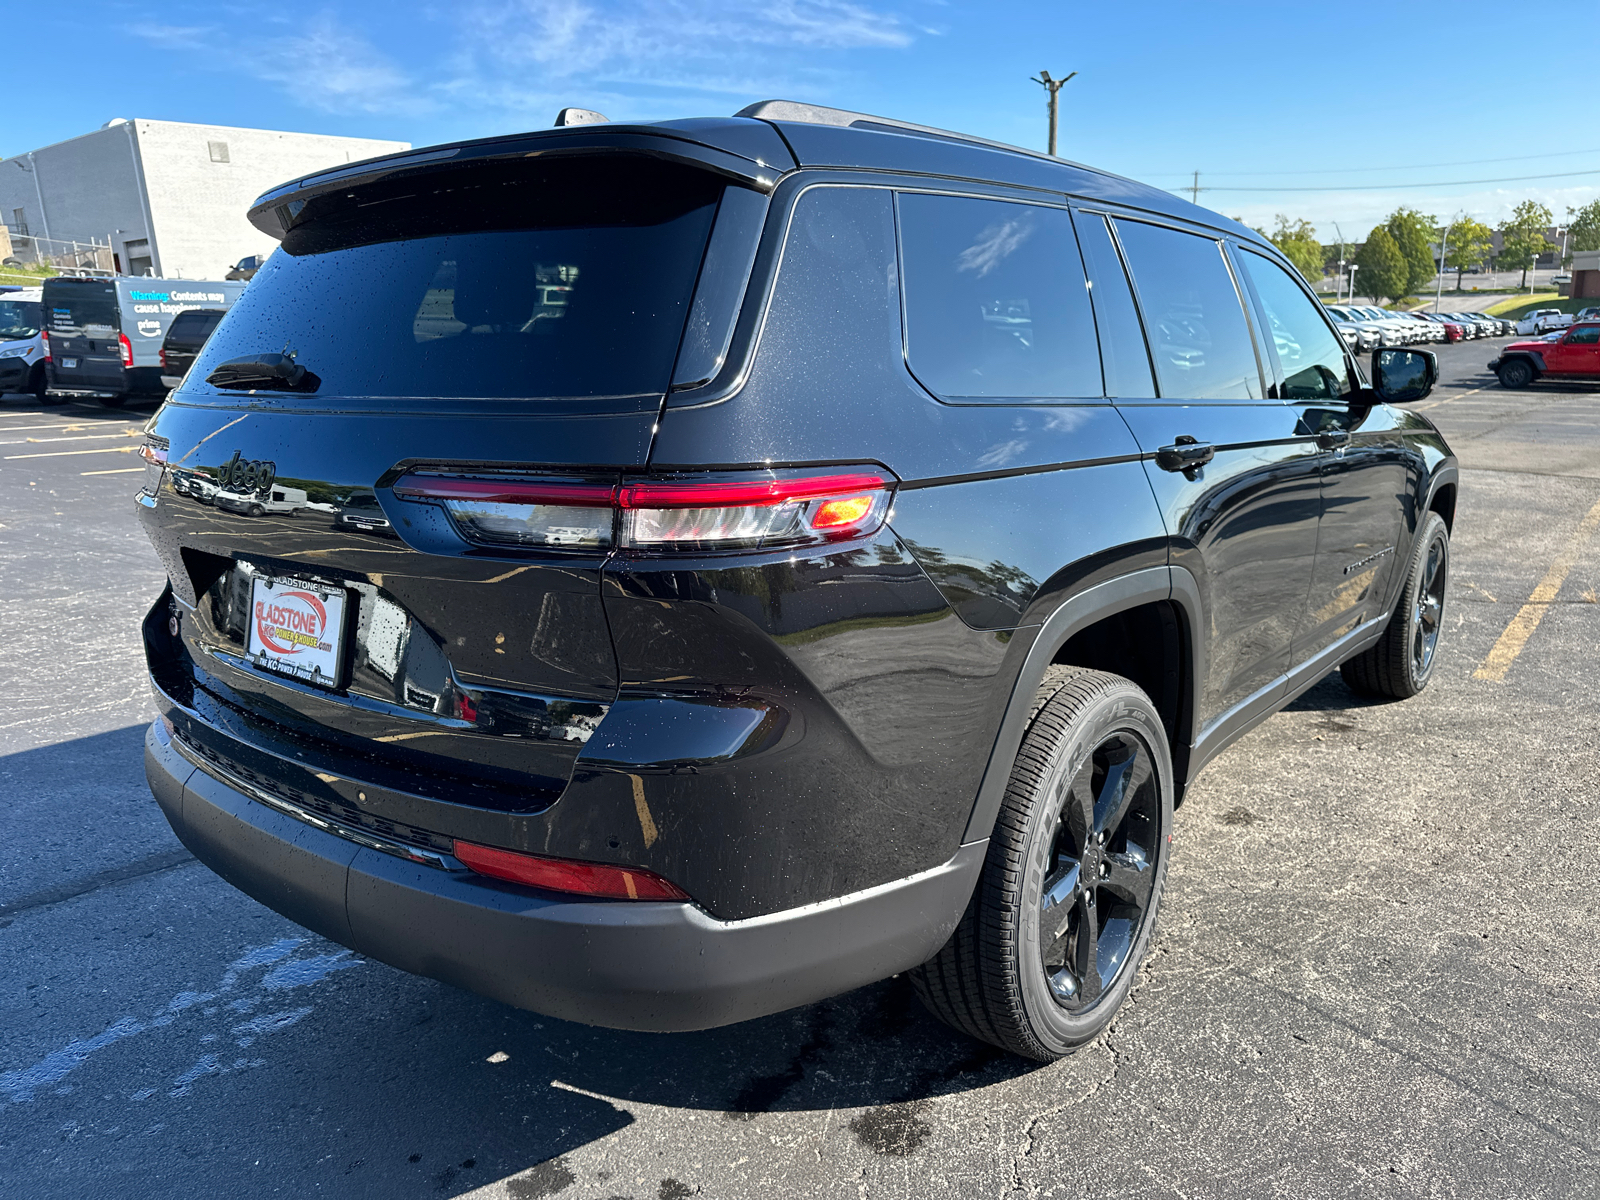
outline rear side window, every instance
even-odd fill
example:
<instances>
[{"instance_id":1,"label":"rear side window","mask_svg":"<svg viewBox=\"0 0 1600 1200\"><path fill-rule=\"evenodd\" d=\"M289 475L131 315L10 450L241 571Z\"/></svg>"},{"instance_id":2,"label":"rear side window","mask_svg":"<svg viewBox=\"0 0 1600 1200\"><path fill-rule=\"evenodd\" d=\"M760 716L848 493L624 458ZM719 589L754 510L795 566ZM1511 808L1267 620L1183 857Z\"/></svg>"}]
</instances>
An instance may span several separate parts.
<instances>
[{"instance_id":1,"label":"rear side window","mask_svg":"<svg viewBox=\"0 0 1600 1200\"><path fill-rule=\"evenodd\" d=\"M1269 331L1284 378L1282 399L1289 400L1335 401L1352 390L1342 343L1324 321L1316 305L1281 267L1253 251L1241 256L1265 313Z\"/></svg>"},{"instance_id":2,"label":"rear side window","mask_svg":"<svg viewBox=\"0 0 1600 1200\"><path fill-rule=\"evenodd\" d=\"M931 391L945 398L994 400L1098 398L1104 396L1099 353L1083 268L1068 211L993 200L902 193L898 198L905 296L907 361L913 373Z\"/></svg>"},{"instance_id":3,"label":"rear side window","mask_svg":"<svg viewBox=\"0 0 1600 1200\"><path fill-rule=\"evenodd\" d=\"M322 379L318 394L389 398L513 398L602 402L608 411L653 408L666 390L722 183L704 172L634 156L609 155L466 167L312 199L207 345L190 377L198 381L226 359L293 348L299 363Z\"/></svg>"},{"instance_id":4,"label":"rear side window","mask_svg":"<svg viewBox=\"0 0 1600 1200\"><path fill-rule=\"evenodd\" d=\"M1260 373L1241 301L1219 243L1209 238L1141 222L1117 220L1115 226L1130 267L1163 397L1220 402L1258 400L1262 395Z\"/></svg>"}]
</instances>

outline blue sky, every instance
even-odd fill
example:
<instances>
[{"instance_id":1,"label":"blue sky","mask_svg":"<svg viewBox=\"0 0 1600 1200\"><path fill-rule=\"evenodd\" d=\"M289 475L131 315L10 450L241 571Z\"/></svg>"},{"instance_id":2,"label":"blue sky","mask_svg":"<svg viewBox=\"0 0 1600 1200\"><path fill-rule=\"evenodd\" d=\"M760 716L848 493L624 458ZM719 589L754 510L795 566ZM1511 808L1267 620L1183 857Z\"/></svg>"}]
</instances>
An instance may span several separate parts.
<instances>
[{"instance_id":1,"label":"blue sky","mask_svg":"<svg viewBox=\"0 0 1600 1200\"><path fill-rule=\"evenodd\" d=\"M1520 199L1539 198L1557 214L1600 196L1600 138L1589 96L1600 4L1555 1L1540 6L1536 21L1503 4L1458 0L1448 6L1350 0L1334 3L966 3L923 0L334 0L297 7L246 0L79 0L71 5L26 4L7 22L13 44L55 48L38 57L14 56L0 157L84 133L116 115L405 139L417 145L548 125L559 106L593 107L620 121L731 113L756 98L781 97L853 108L1044 148L1044 92L1029 76L1079 72L1062 92L1061 155L1173 189L1201 171L1202 204L1265 226L1280 212L1313 220L1324 238L1359 237L1400 203L1444 216L1463 210L1493 225Z\"/></svg>"}]
</instances>

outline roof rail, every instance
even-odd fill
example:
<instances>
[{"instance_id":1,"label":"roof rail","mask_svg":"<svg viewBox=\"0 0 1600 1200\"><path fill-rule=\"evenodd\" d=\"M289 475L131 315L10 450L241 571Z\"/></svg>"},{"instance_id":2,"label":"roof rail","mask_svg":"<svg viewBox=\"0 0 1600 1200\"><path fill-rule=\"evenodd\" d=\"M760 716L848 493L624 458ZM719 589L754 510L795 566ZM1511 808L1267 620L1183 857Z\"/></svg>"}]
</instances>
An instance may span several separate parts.
<instances>
[{"instance_id":1,"label":"roof rail","mask_svg":"<svg viewBox=\"0 0 1600 1200\"><path fill-rule=\"evenodd\" d=\"M774 99L754 103L733 114L738 117L850 127L885 132L901 132L977 145L1069 165L1069 161L1025 148L976 136L868 114L791 101Z\"/></svg>"}]
</instances>

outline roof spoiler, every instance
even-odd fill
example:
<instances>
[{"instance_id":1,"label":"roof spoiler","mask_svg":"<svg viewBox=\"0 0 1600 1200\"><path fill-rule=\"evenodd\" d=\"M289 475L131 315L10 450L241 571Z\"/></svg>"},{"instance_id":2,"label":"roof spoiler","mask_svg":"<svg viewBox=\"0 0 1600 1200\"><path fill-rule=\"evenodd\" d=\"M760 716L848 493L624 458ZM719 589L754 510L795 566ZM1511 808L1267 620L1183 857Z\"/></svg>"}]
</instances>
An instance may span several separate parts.
<instances>
[{"instance_id":1,"label":"roof spoiler","mask_svg":"<svg viewBox=\"0 0 1600 1200\"><path fill-rule=\"evenodd\" d=\"M880 132L905 133L985 147L1071 165L1068 161L1026 148L976 136L879 116L786 100L774 99L757 102L738 111L734 116L780 122L793 122L862 129Z\"/></svg>"},{"instance_id":2,"label":"roof spoiler","mask_svg":"<svg viewBox=\"0 0 1600 1200\"><path fill-rule=\"evenodd\" d=\"M310 200L325 193L373 183L383 179L430 172L472 163L612 151L627 152L678 162L718 174L754 191L771 193L781 169L650 126L629 126L589 121L525 134L482 139L453 146L404 152L363 161L294 180L259 196L247 214L253 226L280 241L294 224ZM563 116L580 110L566 109Z\"/></svg>"}]
</instances>

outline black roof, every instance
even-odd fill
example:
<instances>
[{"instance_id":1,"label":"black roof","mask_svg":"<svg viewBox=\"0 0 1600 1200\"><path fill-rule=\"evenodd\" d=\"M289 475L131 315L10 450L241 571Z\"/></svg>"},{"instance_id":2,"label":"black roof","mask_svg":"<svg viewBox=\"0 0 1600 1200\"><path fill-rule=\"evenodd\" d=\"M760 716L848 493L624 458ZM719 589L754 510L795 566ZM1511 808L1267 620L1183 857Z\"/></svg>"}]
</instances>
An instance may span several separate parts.
<instances>
[{"instance_id":1,"label":"black roof","mask_svg":"<svg viewBox=\"0 0 1600 1200\"><path fill-rule=\"evenodd\" d=\"M1264 240L1255 231L1158 188L1066 160L980 138L886 118L786 101L763 101L731 117L701 118L634 124L584 124L438 145L371 159L293 180L262 195L250 209L251 222L274 237L281 237L307 199L322 193L399 174L429 172L477 160L612 149L689 162L761 191L770 191L784 174L799 168L870 170L970 180L1034 189L1129 207L1197 223L1259 244Z\"/></svg>"}]
</instances>

